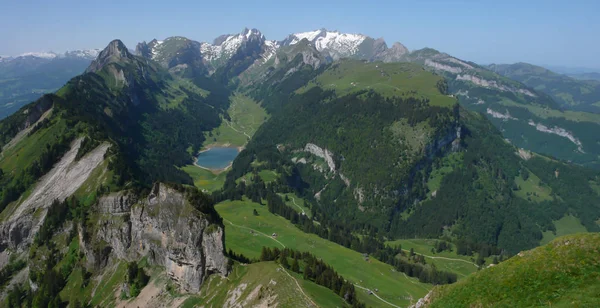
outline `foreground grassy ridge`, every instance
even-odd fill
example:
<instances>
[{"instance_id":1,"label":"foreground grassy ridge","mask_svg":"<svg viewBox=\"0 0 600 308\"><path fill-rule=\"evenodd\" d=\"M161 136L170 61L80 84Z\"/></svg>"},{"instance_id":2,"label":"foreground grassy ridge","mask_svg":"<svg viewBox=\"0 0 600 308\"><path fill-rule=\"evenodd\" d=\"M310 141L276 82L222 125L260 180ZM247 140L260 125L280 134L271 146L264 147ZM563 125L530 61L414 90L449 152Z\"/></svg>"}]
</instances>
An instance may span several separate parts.
<instances>
[{"instance_id":1,"label":"foreground grassy ridge","mask_svg":"<svg viewBox=\"0 0 600 308\"><path fill-rule=\"evenodd\" d=\"M481 271L455 284L436 288L432 293L431 307L544 307L548 306L557 307L600 307L600 234L594 233L586 233L567 236L556 239L547 245L523 252L516 256L498 265Z\"/></svg>"},{"instance_id":2,"label":"foreground grassy ridge","mask_svg":"<svg viewBox=\"0 0 600 308\"><path fill-rule=\"evenodd\" d=\"M245 307L252 307L267 303L274 304L278 307L344 307L344 302L341 298L326 288L305 280L299 275L285 270L274 262L261 262L253 264L243 265L236 264L231 273L226 279L216 275L210 276L208 281L204 283L200 292L201 296L188 299L187 304L194 303L209 307L223 307L237 303Z\"/></svg>"},{"instance_id":3,"label":"foreground grassy ridge","mask_svg":"<svg viewBox=\"0 0 600 308\"><path fill-rule=\"evenodd\" d=\"M397 272L390 266L372 258L366 262L361 254L312 234L306 234L286 220L269 212L266 207L247 201L226 201L216 205L216 209L224 219L226 247L238 253L242 253L251 258L259 258L261 246L277 247L282 248L283 246L302 251L308 251L320 258L327 263L333 266L335 270L345 278L360 286L373 290L378 289L377 295L394 305L407 306L426 294L432 285L419 283L416 279L406 277L403 273ZM364 290L357 288L357 293L359 300L372 307L389 307L389 305L370 295ZM255 208L260 216L252 215ZM276 239L270 237L273 233L277 234Z\"/></svg>"},{"instance_id":4,"label":"foreground grassy ridge","mask_svg":"<svg viewBox=\"0 0 600 308\"><path fill-rule=\"evenodd\" d=\"M452 272L457 274L460 280L477 271L478 267L474 262L476 255L473 257L456 254L456 248L451 251L443 251L439 253L432 253L431 249L434 247L437 240L429 239L402 239L393 241L386 242L387 245L394 246L401 245L402 249L406 251L413 249L415 253L423 255L426 257L426 262L435 265L438 269ZM491 258L487 258L486 263L491 262Z\"/></svg>"},{"instance_id":5,"label":"foreground grassy ridge","mask_svg":"<svg viewBox=\"0 0 600 308\"><path fill-rule=\"evenodd\" d=\"M299 89L297 92L302 93L315 86L319 86L327 90L334 90L339 96L362 90L367 90L372 89L385 96L414 96L417 92L419 96L423 96L429 99L431 104L443 106L452 106L457 100L441 93L436 86L437 82L443 80L440 76L435 75L425 71L421 66L408 63L367 63L360 61L354 61L348 60L332 66L307 85Z\"/></svg>"}]
</instances>

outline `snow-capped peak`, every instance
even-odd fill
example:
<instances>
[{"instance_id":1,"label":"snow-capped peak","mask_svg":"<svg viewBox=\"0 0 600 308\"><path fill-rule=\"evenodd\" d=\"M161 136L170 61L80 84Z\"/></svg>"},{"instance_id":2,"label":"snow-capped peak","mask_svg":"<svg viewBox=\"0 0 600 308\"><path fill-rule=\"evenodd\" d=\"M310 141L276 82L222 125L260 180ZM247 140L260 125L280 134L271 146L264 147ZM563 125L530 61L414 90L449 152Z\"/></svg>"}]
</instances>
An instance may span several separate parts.
<instances>
[{"instance_id":1,"label":"snow-capped peak","mask_svg":"<svg viewBox=\"0 0 600 308\"><path fill-rule=\"evenodd\" d=\"M302 40L302 39L306 39L311 42L313 42L322 32L326 32L326 30L322 29L318 30L306 32L297 33L290 35L290 37L291 41L287 45L292 45L296 44Z\"/></svg>"},{"instance_id":2,"label":"snow-capped peak","mask_svg":"<svg viewBox=\"0 0 600 308\"><path fill-rule=\"evenodd\" d=\"M28 52L19 55L16 57L32 57L48 59L52 59L57 57L58 56L56 53L50 52Z\"/></svg>"},{"instance_id":3,"label":"snow-capped peak","mask_svg":"<svg viewBox=\"0 0 600 308\"><path fill-rule=\"evenodd\" d=\"M65 55L59 55L59 57L74 57L92 60L96 58L99 54L101 50L99 49L85 49L83 50L78 50L68 51L63 54Z\"/></svg>"},{"instance_id":4,"label":"snow-capped peak","mask_svg":"<svg viewBox=\"0 0 600 308\"><path fill-rule=\"evenodd\" d=\"M264 35L256 29L249 29L245 28L241 33L232 35L224 35L219 37L214 40L213 44L205 43L201 43L200 49L203 56L206 60L211 61L222 59L228 59L241 47L244 42L254 41L257 40L264 41L265 39Z\"/></svg>"},{"instance_id":5,"label":"snow-capped peak","mask_svg":"<svg viewBox=\"0 0 600 308\"><path fill-rule=\"evenodd\" d=\"M61 54L53 52L30 52L24 53L14 57L0 57L5 61L9 61L18 58L25 58L29 57L34 58L45 59L49 60L61 58L80 58L90 60L92 60L96 58L101 51L98 49L84 49L78 50L67 51Z\"/></svg>"},{"instance_id":6,"label":"snow-capped peak","mask_svg":"<svg viewBox=\"0 0 600 308\"><path fill-rule=\"evenodd\" d=\"M318 51L328 50L334 57L334 58L345 57L353 55L357 53L359 45L368 37L361 34L355 34L341 33L337 31L328 31L324 29L312 31L297 33L291 35L281 43L284 45L293 45L299 43L302 39L306 39L313 44Z\"/></svg>"}]
</instances>

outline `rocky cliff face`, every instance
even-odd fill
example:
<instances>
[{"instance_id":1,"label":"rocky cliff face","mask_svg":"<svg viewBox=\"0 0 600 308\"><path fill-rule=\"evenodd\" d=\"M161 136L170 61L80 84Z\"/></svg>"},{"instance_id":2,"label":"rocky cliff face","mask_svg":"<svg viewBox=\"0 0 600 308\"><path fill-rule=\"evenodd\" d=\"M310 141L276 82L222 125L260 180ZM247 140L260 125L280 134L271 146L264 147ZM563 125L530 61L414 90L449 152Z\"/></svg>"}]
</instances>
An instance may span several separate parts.
<instances>
[{"instance_id":1,"label":"rocky cliff face","mask_svg":"<svg viewBox=\"0 0 600 308\"><path fill-rule=\"evenodd\" d=\"M129 53L126 46L119 40L112 40L109 44L104 50L100 52L98 56L91 64L85 72L96 72L100 70L109 63L120 62L127 59L133 59L133 55Z\"/></svg>"},{"instance_id":2,"label":"rocky cliff face","mask_svg":"<svg viewBox=\"0 0 600 308\"><path fill-rule=\"evenodd\" d=\"M103 143L78 160L75 159L82 142L82 137L71 143L71 148L51 170L39 179L29 196L23 201L12 212L7 213L7 217L0 225L0 253L7 248L14 250L21 251L28 247L44 220L48 208L54 200L62 201L73 194L89 177L94 169L98 167L104 160L104 156L110 146L108 143Z\"/></svg>"},{"instance_id":3,"label":"rocky cliff face","mask_svg":"<svg viewBox=\"0 0 600 308\"><path fill-rule=\"evenodd\" d=\"M140 200L129 192L121 192L102 197L97 206L99 216L95 230L85 230L90 236L80 235L81 243L86 254L89 266L101 267L112 257L128 260L137 260L145 256L155 265L164 266L168 276L186 292L198 292L202 284L210 274L227 275L227 260L224 254L223 235L224 235L222 226L210 223L203 214L190 205L184 194L163 184L156 184L148 196Z\"/></svg>"}]
</instances>

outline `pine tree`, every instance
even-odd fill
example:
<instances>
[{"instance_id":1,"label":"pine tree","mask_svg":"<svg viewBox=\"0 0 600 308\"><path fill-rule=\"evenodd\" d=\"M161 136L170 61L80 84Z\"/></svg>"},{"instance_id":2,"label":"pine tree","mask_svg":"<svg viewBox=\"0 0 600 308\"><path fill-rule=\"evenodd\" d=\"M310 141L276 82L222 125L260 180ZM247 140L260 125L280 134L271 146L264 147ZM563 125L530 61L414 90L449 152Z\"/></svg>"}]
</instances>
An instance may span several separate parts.
<instances>
[{"instance_id":1,"label":"pine tree","mask_svg":"<svg viewBox=\"0 0 600 308\"><path fill-rule=\"evenodd\" d=\"M292 265L291 270L297 273L301 272L300 271L298 260L297 258L294 258Z\"/></svg>"},{"instance_id":2,"label":"pine tree","mask_svg":"<svg viewBox=\"0 0 600 308\"><path fill-rule=\"evenodd\" d=\"M290 268L288 261L286 256L285 258L285 254L281 253L280 255L279 262L284 268L289 269L289 266Z\"/></svg>"}]
</instances>

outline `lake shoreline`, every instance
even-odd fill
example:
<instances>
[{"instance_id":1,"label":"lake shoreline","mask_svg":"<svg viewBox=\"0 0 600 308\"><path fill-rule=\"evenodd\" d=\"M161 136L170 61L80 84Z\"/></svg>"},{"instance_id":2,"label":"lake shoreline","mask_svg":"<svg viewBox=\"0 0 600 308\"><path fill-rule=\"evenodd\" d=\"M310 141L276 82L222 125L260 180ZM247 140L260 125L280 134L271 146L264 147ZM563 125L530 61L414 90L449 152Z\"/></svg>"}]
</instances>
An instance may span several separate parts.
<instances>
[{"instance_id":1,"label":"lake shoreline","mask_svg":"<svg viewBox=\"0 0 600 308\"><path fill-rule=\"evenodd\" d=\"M221 143L214 143L202 147L202 148L193 158L193 165L203 169L211 172L216 175L226 171L232 167L233 159L225 168L211 168L199 165L197 156L203 153L209 151L214 148L233 148L237 149L238 154L246 147L242 146L236 146L229 143L219 144Z\"/></svg>"}]
</instances>

